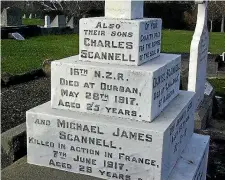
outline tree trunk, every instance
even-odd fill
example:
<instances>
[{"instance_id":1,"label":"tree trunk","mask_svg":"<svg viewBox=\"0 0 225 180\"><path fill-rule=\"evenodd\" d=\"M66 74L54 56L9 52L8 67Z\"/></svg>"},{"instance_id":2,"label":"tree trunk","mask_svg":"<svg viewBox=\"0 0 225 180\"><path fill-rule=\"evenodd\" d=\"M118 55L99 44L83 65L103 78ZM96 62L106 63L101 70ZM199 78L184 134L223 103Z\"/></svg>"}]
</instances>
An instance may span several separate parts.
<instances>
[{"instance_id":1,"label":"tree trunk","mask_svg":"<svg viewBox=\"0 0 225 180\"><path fill-rule=\"evenodd\" d=\"M221 25L221 32L224 32L224 15L225 17L224 13L222 16Z\"/></svg>"},{"instance_id":2,"label":"tree trunk","mask_svg":"<svg viewBox=\"0 0 225 180\"><path fill-rule=\"evenodd\" d=\"M213 28L213 22L214 21L210 20L210 32L212 32Z\"/></svg>"}]
</instances>

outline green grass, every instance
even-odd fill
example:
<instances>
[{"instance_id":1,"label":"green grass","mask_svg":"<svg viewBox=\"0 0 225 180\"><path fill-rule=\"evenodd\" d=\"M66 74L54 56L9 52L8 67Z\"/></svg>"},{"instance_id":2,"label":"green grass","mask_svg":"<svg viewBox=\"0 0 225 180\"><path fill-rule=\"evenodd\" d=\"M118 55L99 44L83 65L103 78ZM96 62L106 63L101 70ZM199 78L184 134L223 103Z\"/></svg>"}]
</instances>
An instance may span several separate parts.
<instances>
[{"instance_id":1,"label":"green grass","mask_svg":"<svg viewBox=\"0 0 225 180\"><path fill-rule=\"evenodd\" d=\"M53 35L49 36L45 36L33 37L24 41L8 40L2 40L2 47L1 45L2 54L1 52L2 59L1 63L2 67L2 72L8 72L14 74L22 73L41 67L42 62L46 59L54 59L54 60L78 54L78 35Z\"/></svg>"},{"instance_id":2,"label":"green grass","mask_svg":"<svg viewBox=\"0 0 225 180\"><path fill-rule=\"evenodd\" d=\"M78 54L78 35L51 35L49 36L42 36L29 38L24 41L20 41L5 39L1 41L2 43L1 49L2 53L2 60L1 64L2 66L2 72L8 72L14 74L22 73L27 71L41 67L42 62L46 59L54 59L54 60ZM189 31L184 31L174 30L172 31L168 30L164 30L162 38L162 50L165 52L173 52L178 53L185 52L189 52L190 44L193 32ZM214 54L220 54L224 51L225 43L225 33L210 33L210 44L209 51ZM40 19L23 19L28 22L25 23L34 23L34 21L40 21Z\"/></svg>"},{"instance_id":3,"label":"green grass","mask_svg":"<svg viewBox=\"0 0 225 180\"><path fill-rule=\"evenodd\" d=\"M23 26L24 25L42 25L43 27L44 23L44 20L42 19L38 19L32 18L34 19L24 18L26 19L22 19Z\"/></svg>"},{"instance_id":4,"label":"green grass","mask_svg":"<svg viewBox=\"0 0 225 180\"><path fill-rule=\"evenodd\" d=\"M190 52L190 44L192 39L193 33L193 31L173 30L164 30L162 34L162 51L167 52L174 52L179 53ZM214 33L210 33L209 52L211 52L213 54L222 54L223 51L224 53L225 47L225 33L221 33L213 32Z\"/></svg>"},{"instance_id":5,"label":"green grass","mask_svg":"<svg viewBox=\"0 0 225 180\"><path fill-rule=\"evenodd\" d=\"M225 98L225 88L224 90L225 86L225 79L208 79L208 80L215 89L216 93L216 95L221 96Z\"/></svg>"}]
</instances>

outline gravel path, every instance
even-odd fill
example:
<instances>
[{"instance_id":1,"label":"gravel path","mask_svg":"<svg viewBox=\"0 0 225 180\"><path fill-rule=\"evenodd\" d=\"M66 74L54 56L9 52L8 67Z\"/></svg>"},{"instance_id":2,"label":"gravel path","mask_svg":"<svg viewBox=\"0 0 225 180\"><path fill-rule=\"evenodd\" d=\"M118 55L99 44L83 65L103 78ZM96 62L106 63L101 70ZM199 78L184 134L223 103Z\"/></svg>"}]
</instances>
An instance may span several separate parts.
<instances>
[{"instance_id":1,"label":"gravel path","mask_svg":"<svg viewBox=\"0 0 225 180\"><path fill-rule=\"evenodd\" d=\"M50 78L42 78L24 83L19 84L10 86L11 87L4 87L2 88L1 99L2 102L1 107L1 124L2 132L7 131L7 130L16 126L26 121L26 111L32 108L50 100Z\"/></svg>"}]
</instances>

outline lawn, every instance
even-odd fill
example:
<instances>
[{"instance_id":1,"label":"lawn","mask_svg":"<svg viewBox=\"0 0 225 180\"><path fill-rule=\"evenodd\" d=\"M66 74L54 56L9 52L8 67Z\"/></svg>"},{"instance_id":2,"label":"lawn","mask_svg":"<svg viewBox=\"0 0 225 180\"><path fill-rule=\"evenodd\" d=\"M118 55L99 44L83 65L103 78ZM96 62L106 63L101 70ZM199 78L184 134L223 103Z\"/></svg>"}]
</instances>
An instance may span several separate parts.
<instances>
[{"instance_id":1,"label":"lawn","mask_svg":"<svg viewBox=\"0 0 225 180\"><path fill-rule=\"evenodd\" d=\"M40 19L32 18L34 19L24 18L26 19L22 19L23 26L24 25L42 25L43 27L44 23L44 19Z\"/></svg>"},{"instance_id":2,"label":"lawn","mask_svg":"<svg viewBox=\"0 0 225 180\"><path fill-rule=\"evenodd\" d=\"M26 72L33 69L40 68L43 60L48 59L54 59L54 60L78 54L78 35L53 35L49 36L43 36L33 37L24 41L8 40L2 40L1 53L2 58L1 61L2 68L2 72L7 72L15 74Z\"/></svg>"},{"instance_id":3,"label":"lawn","mask_svg":"<svg viewBox=\"0 0 225 180\"><path fill-rule=\"evenodd\" d=\"M164 30L162 34L162 50L166 52L175 52L179 53L188 52L189 54L190 48L190 44L192 39L193 33L193 31L173 30ZM214 33L210 33L209 52L211 52L213 54L223 54L221 53L225 51L225 33L221 33L213 32Z\"/></svg>"},{"instance_id":4,"label":"lawn","mask_svg":"<svg viewBox=\"0 0 225 180\"><path fill-rule=\"evenodd\" d=\"M8 72L13 74L22 73L34 69L41 67L43 60L48 59L54 59L54 60L78 54L78 35L55 35L34 37L24 40L26 41L6 40L2 40L2 44L1 48L2 54L1 53L2 59L1 63L2 67L2 72ZM162 51L167 52L173 52L178 53L185 52L189 52L190 44L193 32L189 31L178 31L164 30L162 36ZM220 54L224 51L225 43L225 33L210 33L210 44L209 51L214 54ZM32 20L33 21L39 19L24 19L24 21Z\"/></svg>"},{"instance_id":5,"label":"lawn","mask_svg":"<svg viewBox=\"0 0 225 180\"><path fill-rule=\"evenodd\" d=\"M212 85L215 89L216 93L216 95L221 96L225 98L225 80L223 79L208 79L208 80Z\"/></svg>"}]
</instances>

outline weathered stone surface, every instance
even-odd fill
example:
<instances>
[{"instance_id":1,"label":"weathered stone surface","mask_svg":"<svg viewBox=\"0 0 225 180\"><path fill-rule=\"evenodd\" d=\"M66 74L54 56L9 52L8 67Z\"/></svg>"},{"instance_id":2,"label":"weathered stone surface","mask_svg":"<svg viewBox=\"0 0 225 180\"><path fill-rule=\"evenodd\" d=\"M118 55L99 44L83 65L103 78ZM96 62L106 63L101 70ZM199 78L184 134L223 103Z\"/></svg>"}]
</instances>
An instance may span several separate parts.
<instances>
[{"instance_id":1,"label":"weathered stone surface","mask_svg":"<svg viewBox=\"0 0 225 180\"><path fill-rule=\"evenodd\" d=\"M206 179L207 167L208 160L209 144L209 136L206 136L195 134L194 133L190 141L182 154L180 159L173 170L168 180L196 180L204 180Z\"/></svg>"},{"instance_id":2,"label":"weathered stone surface","mask_svg":"<svg viewBox=\"0 0 225 180\"><path fill-rule=\"evenodd\" d=\"M178 95L180 83L180 56L171 54L161 54L159 57L140 66L132 66L110 65L102 63L84 62L78 60L78 56L74 56L52 62L51 96L52 108L62 109L81 112L98 114L132 119L140 121L153 121L155 117L159 115L162 110L167 106L172 99Z\"/></svg>"},{"instance_id":3,"label":"weathered stone surface","mask_svg":"<svg viewBox=\"0 0 225 180\"><path fill-rule=\"evenodd\" d=\"M91 61L112 64L139 65L144 63L159 56L161 47L161 35L162 23L161 19L153 18L148 18L136 20L129 20L107 19L103 17L96 17L92 18L84 18L80 20L79 43L79 53L80 60L85 61Z\"/></svg>"},{"instance_id":4,"label":"weathered stone surface","mask_svg":"<svg viewBox=\"0 0 225 180\"><path fill-rule=\"evenodd\" d=\"M117 177L122 176L127 179L148 179L148 178L157 180L166 179L176 163L181 153L184 149L192 136L194 127L194 115L193 101L194 93L182 91L159 116L153 123L149 123L133 121L129 121L118 118L108 118L103 116L91 115L60 110L50 109L50 102L37 107L27 112L27 125L28 163L59 169L66 171L84 174L107 179L113 176ZM77 161L78 157L86 158L86 163Z\"/></svg>"},{"instance_id":5,"label":"weathered stone surface","mask_svg":"<svg viewBox=\"0 0 225 180\"><path fill-rule=\"evenodd\" d=\"M107 18L111 18L128 19L139 19L143 18L143 14L144 2L141 0L137 1L133 0L115 1L109 0L105 0L105 17Z\"/></svg>"}]
</instances>

